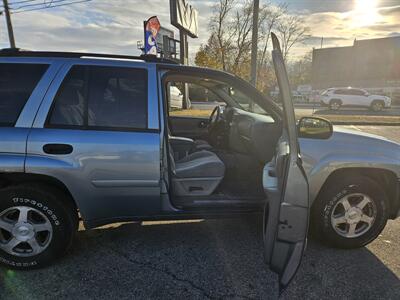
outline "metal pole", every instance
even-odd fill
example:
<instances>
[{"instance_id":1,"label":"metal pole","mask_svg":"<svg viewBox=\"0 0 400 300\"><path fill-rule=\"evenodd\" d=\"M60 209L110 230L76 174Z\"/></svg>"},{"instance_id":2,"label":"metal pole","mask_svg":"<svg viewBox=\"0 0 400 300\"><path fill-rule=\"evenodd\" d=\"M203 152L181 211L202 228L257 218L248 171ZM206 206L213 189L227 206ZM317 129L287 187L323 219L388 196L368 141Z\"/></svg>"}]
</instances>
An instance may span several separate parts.
<instances>
[{"instance_id":1,"label":"metal pole","mask_svg":"<svg viewBox=\"0 0 400 300\"><path fill-rule=\"evenodd\" d=\"M16 48L14 36L12 24L10 14L8 3L8 0L3 0L4 10L6 18L7 27L8 31L10 46L12 48Z\"/></svg>"},{"instance_id":2,"label":"metal pole","mask_svg":"<svg viewBox=\"0 0 400 300\"><path fill-rule=\"evenodd\" d=\"M187 34L181 30L180 31L180 62L183 66L188 64L188 47ZM187 109L189 105L188 106L189 100L188 102L189 96L189 91L188 84L184 83L183 88L182 95L183 93L183 109Z\"/></svg>"},{"instance_id":3,"label":"metal pole","mask_svg":"<svg viewBox=\"0 0 400 300\"><path fill-rule=\"evenodd\" d=\"M255 86L256 86L257 78L257 66L258 36L258 30L259 8L259 0L254 0L253 3L253 18L252 39L251 60L251 77L250 82Z\"/></svg>"}]
</instances>

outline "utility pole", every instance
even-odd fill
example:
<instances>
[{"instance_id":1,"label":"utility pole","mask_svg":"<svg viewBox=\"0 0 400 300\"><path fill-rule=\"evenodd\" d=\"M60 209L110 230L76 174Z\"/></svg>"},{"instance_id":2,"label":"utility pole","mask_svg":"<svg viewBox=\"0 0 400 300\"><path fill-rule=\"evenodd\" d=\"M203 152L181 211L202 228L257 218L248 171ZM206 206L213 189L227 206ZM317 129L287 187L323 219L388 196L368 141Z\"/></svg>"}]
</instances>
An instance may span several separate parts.
<instances>
[{"instance_id":1,"label":"utility pole","mask_svg":"<svg viewBox=\"0 0 400 300\"><path fill-rule=\"evenodd\" d=\"M257 63L258 41L258 30L259 8L259 0L253 0L253 20L252 25L253 23L252 34L252 39L251 60L251 79L250 81L253 86L256 86L257 78Z\"/></svg>"},{"instance_id":2,"label":"utility pole","mask_svg":"<svg viewBox=\"0 0 400 300\"><path fill-rule=\"evenodd\" d=\"M180 35L180 63L183 65L188 65L188 43L187 34L182 30L179 31ZM182 93L183 95L183 99L182 103L183 105L182 109L188 109L189 107L189 88L188 84L184 83L183 85L183 89Z\"/></svg>"},{"instance_id":3,"label":"utility pole","mask_svg":"<svg viewBox=\"0 0 400 300\"><path fill-rule=\"evenodd\" d=\"M10 46L12 48L16 48L14 36L13 30L10 13L9 9L8 0L3 0L4 10L6 18L7 27L8 31Z\"/></svg>"}]
</instances>

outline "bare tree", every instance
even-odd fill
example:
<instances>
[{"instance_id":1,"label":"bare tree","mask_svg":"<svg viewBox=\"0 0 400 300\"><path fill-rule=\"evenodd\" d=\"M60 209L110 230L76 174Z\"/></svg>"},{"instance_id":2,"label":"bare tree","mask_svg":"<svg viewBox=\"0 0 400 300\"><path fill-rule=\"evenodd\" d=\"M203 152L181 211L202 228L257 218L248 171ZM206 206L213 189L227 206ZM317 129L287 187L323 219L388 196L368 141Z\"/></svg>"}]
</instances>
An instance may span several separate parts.
<instances>
[{"instance_id":1,"label":"bare tree","mask_svg":"<svg viewBox=\"0 0 400 300\"><path fill-rule=\"evenodd\" d=\"M286 13L287 9L287 5L283 4L278 6L273 6L268 4L264 6L261 10L260 23L260 31L259 42L262 46L261 47L261 56L258 63L262 66L265 62L271 32L278 22L281 17Z\"/></svg>"},{"instance_id":2,"label":"bare tree","mask_svg":"<svg viewBox=\"0 0 400 300\"><path fill-rule=\"evenodd\" d=\"M286 15L281 17L278 22L276 28L281 44L282 54L284 59L286 60L291 49L294 45L303 42L308 38L309 34L309 28L304 25L304 21L302 17L297 15Z\"/></svg>"},{"instance_id":3,"label":"bare tree","mask_svg":"<svg viewBox=\"0 0 400 300\"><path fill-rule=\"evenodd\" d=\"M230 38L226 36L228 32L230 27L228 26L229 18L229 14L233 7L235 0L220 0L218 4L215 5L214 10L214 15L211 19L210 26L211 31L215 38L218 44L221 63L223 70L227 70L226 60L227 52L230 46Z\"/></svg>"},{"instance_id":4,"label":"bare tree","mask_svg":"<svg viewBox=\"0 0 400 300\"><path fill-rule=\"evenodd\" d=\"M251 44L252 20L253 10L252 1L247 0L244 4L241 9L236 10L235 17L233 20L231 25L234 30L233 35L235 47L234 56L232 66L233 72L236 73L239 68L240 68L241 64L249 59Z\"/></svg>"}]
</instances>

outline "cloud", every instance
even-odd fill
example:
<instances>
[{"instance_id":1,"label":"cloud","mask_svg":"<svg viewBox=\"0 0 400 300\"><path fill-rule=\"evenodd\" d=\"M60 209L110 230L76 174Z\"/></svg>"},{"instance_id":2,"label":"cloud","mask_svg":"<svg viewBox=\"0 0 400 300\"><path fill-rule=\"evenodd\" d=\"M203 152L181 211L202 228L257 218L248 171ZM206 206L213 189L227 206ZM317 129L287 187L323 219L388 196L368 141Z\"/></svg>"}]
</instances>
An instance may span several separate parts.
<instances>
[{"instance_id":1,"label":"cloud","mask_svg":"<svg viewBox=\"0 0 400 300\"><path fill-rule=\"evenodd\" d=\"M42 50L78 51L107 52L136 55L141 53L136 46L138 40L143 40L143 21L149 17L156 14L159 18L162 25L175 31L175 37L179 37L178 31L170 24L169 9L169 1L165 0L142 1L104 0L98 0L90 2L39 11L27 12L12 15L15 35L17 46L25 49ZM189 49L192 54L196 52L201 43L205 41L208 36L208 17L212 10L213 1L195 1L190 1L199 11L199 31L201 38L197 39L190 39L190 45ZM0 47L8 47L8 35L1 31L0 36Z\"/></svg>"},{"instance_id":2,"label":"cloud","mask_svg":"<svg viewBox=\"0 0 400 300\"><path fill-rule=\"evenodd\" d=\"M136 42L143 39L143 21L149 17L156 14L159 18L162 25L175 31L175 37L178 37L178 32L170 23L168 0L137 1L131 0L95 0L90 2L39 11L21 13L12 15L17 47L36 50L85 51L136 55L141 52L137 49ZM350 0L336 1L330 1L327 7L320 0L318 5L310 5L318 1L304 1L303 7L300 0L293 4L294 9L290 13L301 13L311 31L311 37L306 43L297 45L291 54L295 56L300 56L309 51L314 47L319 47L323 35L325 47L351 45L354 39L381 37L388 36L400 30L400 7L397 0L391 1L381 0L381 4L387 5L376 10L380 21L366 26L357 26L354 21L354 14L351 10ZM199 11L199 39L189 39L189 48L192 58L199 46L207 41L209 34L209 19L213 12L213 8L217 0L192 0L188 1ZM8 40L5 22L3 17L3 28L0 32L0 47L8 47Z\"/></svg>"},{"instance_id":3,"label":"cloud","mask_svg":"<svg viewBox=\"0 0 400 300\"><path fill-rule=\"evenodd\" d=\"M382 15L387 16L392 16L394 15L400 17L400 6L393 6L389 7L384 7L379 9L379 13Z\"/></svg>"},{"instance_id":4,"label":"cloud","mask_svg":"<svg viewBox=\"0 0 400 300\"><path fill-rule=\"evenodd\" d=\"M368 29L375 31L391 32L392 31L398 30L400 27L400 25L398 24L390 24L384 23L382 24L377 24L369 26L368 25Z\"/></svg>"}]
</instances>

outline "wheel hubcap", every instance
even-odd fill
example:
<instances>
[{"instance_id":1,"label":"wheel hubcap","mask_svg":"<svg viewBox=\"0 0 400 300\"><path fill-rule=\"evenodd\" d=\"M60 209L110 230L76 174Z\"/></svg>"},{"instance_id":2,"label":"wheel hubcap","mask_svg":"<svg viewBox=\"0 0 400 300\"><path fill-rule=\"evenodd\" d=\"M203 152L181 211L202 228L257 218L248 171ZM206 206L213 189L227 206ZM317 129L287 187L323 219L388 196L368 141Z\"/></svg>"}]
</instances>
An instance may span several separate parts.
<instances>
[{"instance_id":1,"label":"wheel hubcap","mask_svg":"<svg viewBox=\"0 0 400 300\"><path fill-rule=\"evenodd\" d=\"M359 193L354 193L342 197L336 204L331 215L331 225L338 234L344 237L349 238L359 237L368 231L372 226L376 218L377 210L375 204L369 196Z\"/></svg>"},{"instance_id":2,"label":"wheel hubcap","mask_svg":"<svg viewBox=\"0 0 400 300\"><path fill-rule=\"evenodd\" d=\"M375 103L373 109L374 107L374 110L378 111L382 109L382 104L380 103Z\"/></svg>"},{"instance_id":3,"label":"wheel hubcap","mask_svg":"<svg viewBox=\"0 0 400 300\"><path fill-rule=\"evenodd\" d=\"M26 257L37 255L44 251L47 248L51 241L53 231L52 226L48 218L40 211L34 208L25 206L18 206L7 209L0 213L0 249L12 255Z\"/></svg>"}]
</instances>

